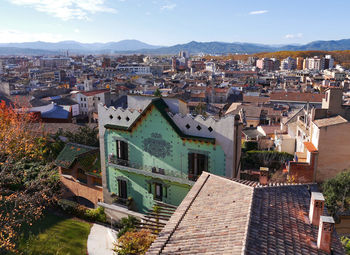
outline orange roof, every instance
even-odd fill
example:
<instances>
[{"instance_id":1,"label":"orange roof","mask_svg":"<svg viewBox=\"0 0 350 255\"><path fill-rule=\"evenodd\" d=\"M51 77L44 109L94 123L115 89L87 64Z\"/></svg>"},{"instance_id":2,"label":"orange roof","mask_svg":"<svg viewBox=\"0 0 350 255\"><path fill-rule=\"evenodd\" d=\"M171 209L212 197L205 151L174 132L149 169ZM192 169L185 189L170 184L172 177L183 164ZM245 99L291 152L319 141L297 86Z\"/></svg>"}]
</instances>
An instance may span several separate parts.
<instances>
[{"instance_id":1,"label":"orange roof","mask_svg":"<svg viewBox=\"0 0 350 255\"><path fill-rule=\"evenodd\" d=\"M309 152L317 152L318 151L315 146L314 146L312 142L304 142L304 145Z\"/></svg>"}]
</instances>

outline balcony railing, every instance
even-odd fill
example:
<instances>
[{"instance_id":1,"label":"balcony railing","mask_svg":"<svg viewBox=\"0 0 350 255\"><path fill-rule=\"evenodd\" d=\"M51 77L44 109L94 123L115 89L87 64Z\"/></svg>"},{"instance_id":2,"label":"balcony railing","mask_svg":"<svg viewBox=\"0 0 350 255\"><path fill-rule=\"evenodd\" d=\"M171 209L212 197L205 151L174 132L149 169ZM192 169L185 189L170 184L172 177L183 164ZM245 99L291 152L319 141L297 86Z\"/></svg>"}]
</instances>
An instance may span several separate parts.
<instances>
[{"instance_id":1,"label":"balcony railing","mask_svg":"<svg viewBox=\"0 0 350 255\"><path fill-rule=\"evenodd\" d=\"M187 173L186 172L181 174L174 170L170 170L170 171L159 167L143 165L138 163L132 162L128 160L119 159L114 155L109 155L108 160L109 163L117 165L146 171L162 175L167 175L180 178L187 177ZM190 174L188 174L188 179L192 181L196 181L198 177Z\"/></svg>"},{"instance_id":2,"label":"balcony railing","mask_svg":"<svg viewBox=\"0 0 350 255\"><path fill-rule=\"evenodd\" d=\"M114 165L124 166L137 169L149 171L153 173L162 174L164 175L165 173L165 169L152 166L142 165L138 163L132 162L128 160L119 159L114 155L110 155L109 158L109 163L116 164Z\"/></svg>"}]
</instances>

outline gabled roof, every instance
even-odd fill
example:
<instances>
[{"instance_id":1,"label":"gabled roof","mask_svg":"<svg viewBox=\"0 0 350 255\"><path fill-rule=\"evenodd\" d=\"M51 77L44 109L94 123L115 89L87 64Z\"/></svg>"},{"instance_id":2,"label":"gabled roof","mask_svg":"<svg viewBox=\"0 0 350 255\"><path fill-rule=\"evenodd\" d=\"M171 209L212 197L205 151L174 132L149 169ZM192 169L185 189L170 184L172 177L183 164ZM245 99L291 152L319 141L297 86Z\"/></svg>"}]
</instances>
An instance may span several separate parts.
<instances>
[{"instance_id":1,"label":"gabled roof","mask_svg":"<svg viewBox=\"0 0 350 255\"><path fill-rule=\"evenodd\" d=\"M310 202L310 191L317 191L317 185L313 184L305 185L255 186L248 183L247 185L208 173L203 173L182 202L146 254L308 254L327 255L324 251L317 249L315 242L317 242L318 228L309 224L307 218ZM345 254L335 231L332 237L333 254ZM326 208L323 215L327 215Z\"/></svg>"},{"instance_id":2,"label":"gabled roof","mask_svg":"<svg viewBox=\"0 0 350 255\"><path fill-rule=\"evenodd\" d=\"M107 129L113 129L127 131L132 131L133 129L139 121L141 121L142 117L146 115L152 107L154 107L160 112L162 116L168 123L173 129L182 139L186 139L199 140L215 143L215 138L212 138L196 136L188 135L182 132L180 128L179 128L168 114L167 112L168 106L164 101L162 98L155 98L151 100L151 101L148 105L130 126L121 126L109 124L106 124L105 127Z\"/></svg>"},{"instance_id":3,"label":"gabled roof","mask_svg":"<svg viewBox=\"0 0 350 255\"><path fill-rule=\"evenodd\" d=\"M98 153L99 149L98 148L84 145L72 143L67 143L56 159L55 164L64 168L70 168L75 161L75 160L84 156L90 153Z\"/></svg>"}]
</instances>

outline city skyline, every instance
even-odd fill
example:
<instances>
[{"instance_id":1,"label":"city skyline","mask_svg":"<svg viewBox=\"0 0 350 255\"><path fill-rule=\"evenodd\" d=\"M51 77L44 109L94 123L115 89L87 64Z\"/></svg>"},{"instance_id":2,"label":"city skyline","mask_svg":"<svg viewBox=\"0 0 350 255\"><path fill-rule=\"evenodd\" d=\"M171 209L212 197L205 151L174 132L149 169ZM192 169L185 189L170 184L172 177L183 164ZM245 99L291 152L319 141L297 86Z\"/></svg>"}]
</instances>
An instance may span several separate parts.
<instances>
[{"instance_id":1,"label":"city skyline","mask_svg":"<svg viewBox=\"0 0 350 255\"><path fill-rule=\"evenodd\" d=\"M210 41L233 42L243 42L269 44L302 44L317 40L336 40L350 38L347 29L346 10L350 7L350 3L343 1L338 1L342 8L338 4L324 5L325 1L310 1L306 2L296 1L291 5L287 5L274 0L269 2L253 1L246 3L224 0L220 4L207 1L161 0L146 1L134 0L120 0L116 1L106 0L66 0L62 1L42 0L4 0L0 12L0 22L4 24L0 30L0 43L40 41L54 42L72 40L85 43L118 41L128 39L135 39L153 45L167 46L195 41L206 42ZM337 13L336 17L332 16L327 17L331 13Z\"/></svg>"}]
</instances>

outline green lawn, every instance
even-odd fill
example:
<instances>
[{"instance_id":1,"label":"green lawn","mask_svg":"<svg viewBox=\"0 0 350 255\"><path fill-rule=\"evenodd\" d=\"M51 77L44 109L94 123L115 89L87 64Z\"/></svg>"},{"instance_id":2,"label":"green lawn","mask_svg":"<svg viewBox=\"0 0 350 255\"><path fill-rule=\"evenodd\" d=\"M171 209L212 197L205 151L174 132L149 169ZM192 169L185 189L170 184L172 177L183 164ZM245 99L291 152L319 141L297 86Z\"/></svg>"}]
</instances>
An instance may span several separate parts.
<instances>
[{"instance_id":1,"label":"green lawn","mask_svg":"<svg viewBox=\"0 0 350 255\"><path fill-rule=\"evenodd\" d=\"M66 218L48 213L43 219L38 222L30 229L31 235L29 235L29 230L22 239L19 246L21 252L28 255L30 254L45 255L78 255L87 254L87 239L90 232L91 224L72 218Z\"/></svg>"}]
</instances>

